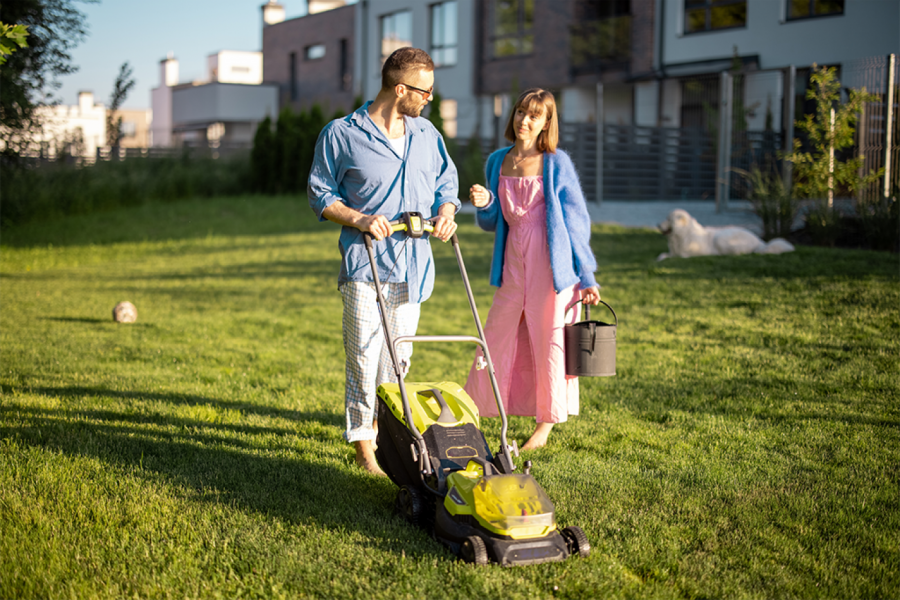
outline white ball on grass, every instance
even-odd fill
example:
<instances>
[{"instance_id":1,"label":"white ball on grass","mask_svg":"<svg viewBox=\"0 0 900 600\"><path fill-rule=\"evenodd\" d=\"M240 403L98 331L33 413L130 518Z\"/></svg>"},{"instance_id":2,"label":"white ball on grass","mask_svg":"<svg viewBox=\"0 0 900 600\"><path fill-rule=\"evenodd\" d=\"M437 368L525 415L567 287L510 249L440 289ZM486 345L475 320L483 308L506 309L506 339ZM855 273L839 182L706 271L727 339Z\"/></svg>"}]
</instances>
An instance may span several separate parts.
<instances>
[{"instance_id":1,"label":"white ball on grass","mask_svg":"<svg viewBox=\"0 0 900 600\"><path fill-rule=\"evenodd\" d=\"M134 323L137 318L137 309L132 303L125 301L126 302L121 302L116 305L113 310L113 317L116 322L123 323Z\"/></svg>"}]
</instances>

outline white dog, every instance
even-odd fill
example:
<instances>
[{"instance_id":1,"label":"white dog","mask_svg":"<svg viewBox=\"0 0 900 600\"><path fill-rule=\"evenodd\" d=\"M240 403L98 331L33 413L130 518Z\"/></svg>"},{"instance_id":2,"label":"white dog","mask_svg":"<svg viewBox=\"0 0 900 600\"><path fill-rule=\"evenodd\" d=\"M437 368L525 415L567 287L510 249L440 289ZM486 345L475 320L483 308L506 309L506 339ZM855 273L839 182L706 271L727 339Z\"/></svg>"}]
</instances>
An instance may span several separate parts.
<instances>
[{"instance_id":1,"label":"white dog","mask_svg":"<svg viewBox=\"0 0 900 600\"><path fill-rule=\"evenodd\" d=\"M656 260L663 260L670 257L689 257L709 255L733 255L754 253L761 254L777 254L794 251L794 246L782 238L776 238L767 243L750 231L741 227L703 227L683 209L676 209L671 212L665 221L659 224L658 229L668 237L669 252L660 254Z\"/></svg>"}]
</instances>

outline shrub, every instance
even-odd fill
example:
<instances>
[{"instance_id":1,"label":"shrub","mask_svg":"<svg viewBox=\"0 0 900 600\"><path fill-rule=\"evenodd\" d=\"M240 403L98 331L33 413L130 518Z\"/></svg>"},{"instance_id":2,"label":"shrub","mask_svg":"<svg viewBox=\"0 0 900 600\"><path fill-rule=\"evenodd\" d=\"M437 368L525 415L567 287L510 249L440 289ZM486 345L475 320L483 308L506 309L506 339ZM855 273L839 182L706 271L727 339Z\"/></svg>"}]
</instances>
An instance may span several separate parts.
<instances>
[{"instance_id":1,"label":"shrub","mask_svg":"<svg viewBox=\"0 0 900 600\"><path fill-rule=\"evenodd\" d=\"M0 162L0 192L3 200L0 206L0 221L7 226L49 216L87 213L156 201L170 201L199 196L204 197L239 194L249 190L251 185L248 161L246 155L217 159L194 156L186 152L179 156L160 158L130 158L120 161L99 162L93 165L80 166L61 163L37 163L21 160Z\"/></svg>"},{"instance_id":2,"label":"shrub","mask_svg":"<svg viewBox=\"0 0 900 600\"><path fill-rule=\"evenodd\" d=\"M796 200L792 198L782 178L773 170L763 170L758 167L753 167L750 172L738 170L746 179L750 187L749 199L755 213L761 220L763 228L763 237L766 241L776 237L788 237L799 212L799 206Z\"/></svg>"},{"instance_id":3,"label":"shrub","mask_svg":"<svg viewBox=\"0 0 900 600\"><path fill-rule=\"evenodd\" d=\"M327 123L322 108L314 104L310 110L296 113L287 105L280 113L273 133L271 119L267 118L259 124L255 135L251 158L253 189L264 194L289 193L296 193L305 191L314 156L315 145L321 131ZM343 111L337 111L332 118L338 118L344 115Z\"/></svg>"},{"instance_id":4,"label":"shrub","mask_svg":"<svg viewBox=\"0 0 900 600\"><path fill-rule=\"evenodd\" d=\"M874 250L889 250L900 253L900 185L895 185L893 192L889 197L879 197L875 199L863 200L858 201L856 206L857 214L864 234Z\"/></svg>"}]
</instances>

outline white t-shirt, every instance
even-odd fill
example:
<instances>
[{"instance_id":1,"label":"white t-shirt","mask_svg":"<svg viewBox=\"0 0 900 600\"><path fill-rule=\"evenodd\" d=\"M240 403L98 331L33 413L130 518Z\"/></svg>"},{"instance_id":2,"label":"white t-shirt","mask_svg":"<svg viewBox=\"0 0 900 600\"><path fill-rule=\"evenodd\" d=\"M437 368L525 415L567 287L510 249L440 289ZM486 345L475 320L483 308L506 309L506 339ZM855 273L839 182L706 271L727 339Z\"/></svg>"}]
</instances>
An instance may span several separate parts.
<instances>
[{"instance_id":1,"label":"white t-shirt","mask_svg":"<svg viewBox=\"0 0 900 600\"><path fill-rule=\"evenodd\" d=\"M388 138L388 140L391 144L400 157L404 157L405 153L405 146L406 136L404 135L400 137L395 139Z\"/></svg>"}]
</instances>

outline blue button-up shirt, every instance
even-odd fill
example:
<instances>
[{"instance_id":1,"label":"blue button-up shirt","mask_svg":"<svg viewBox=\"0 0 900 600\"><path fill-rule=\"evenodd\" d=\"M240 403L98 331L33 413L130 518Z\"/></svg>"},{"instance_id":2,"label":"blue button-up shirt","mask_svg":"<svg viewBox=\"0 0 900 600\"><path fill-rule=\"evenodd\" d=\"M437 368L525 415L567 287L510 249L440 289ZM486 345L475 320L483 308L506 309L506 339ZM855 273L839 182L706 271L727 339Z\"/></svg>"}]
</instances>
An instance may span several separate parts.
<instances>
[{"instance_id":1,"label":"blue button-up shirt","mask_svg":"<svg viewBox=\"0 0 900 600\"><path fill-rule=\"evenodd\" d=\"M459 210L457 170L447 151L443 138L428 119L405 117L405 156L400 156L368 114L369 102L348 116L332 121L321 132L316 145L314 160L308 183L309 204L321 221L323 211L336 201L367 215L380 214L392 221L406 211L419 211L426 219L436 216L441 205L450 202ZM384 241L374 243L376 266L381 282L408 282L410 302L422 302L432 294L434 279L434 264L428 236L414 240L400 231ZM339 238L342 263L339 281L374 281L362 232L354 227L344 226Z\"/></svg>"}]
</instances>

